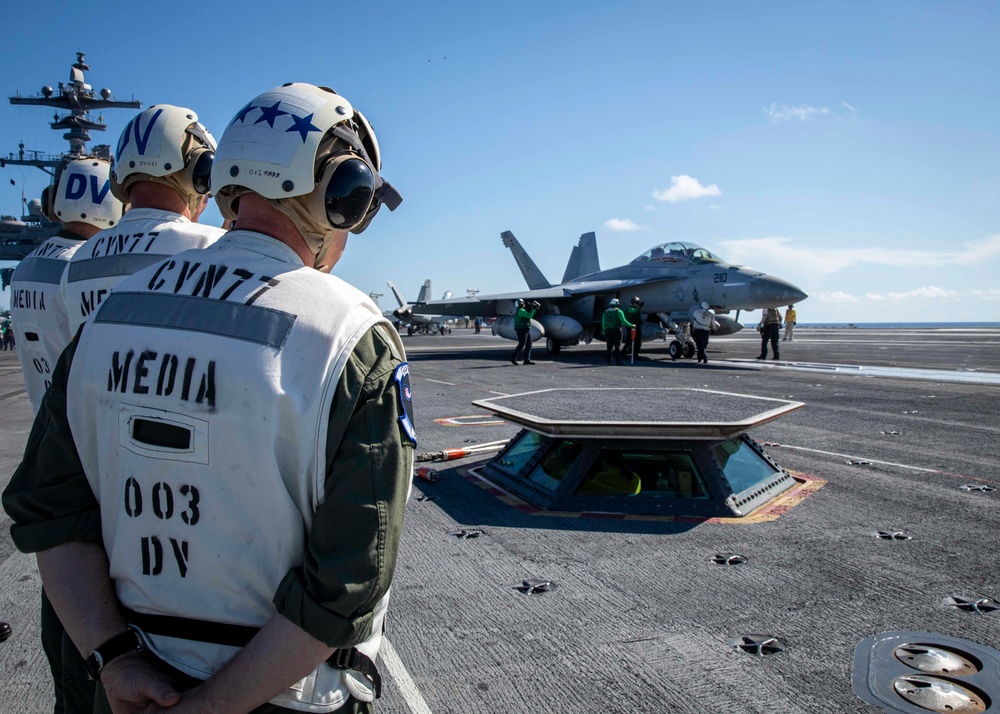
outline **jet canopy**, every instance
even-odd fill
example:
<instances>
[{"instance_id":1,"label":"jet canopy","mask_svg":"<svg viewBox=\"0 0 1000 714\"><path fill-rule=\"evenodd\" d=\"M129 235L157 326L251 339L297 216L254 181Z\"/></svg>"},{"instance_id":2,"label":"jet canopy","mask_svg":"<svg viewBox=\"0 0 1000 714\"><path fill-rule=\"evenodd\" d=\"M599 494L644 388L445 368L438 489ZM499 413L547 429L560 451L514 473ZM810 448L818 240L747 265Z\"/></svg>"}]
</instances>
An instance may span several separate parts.
<instances>
[{"instance_id":1,"label":"jet canopy","mask_svg":"<svg viewBox=\"0 0 1000 714\"><path fill-rule=\"evenodd\" d=\"M631 262L640 264L652 262L659 263L676 263L696 265L706 263L718 263L722 260L706 249L698 245L684 242L670 242L655 246L636 258Z\"/></svg>"}]
</instances>

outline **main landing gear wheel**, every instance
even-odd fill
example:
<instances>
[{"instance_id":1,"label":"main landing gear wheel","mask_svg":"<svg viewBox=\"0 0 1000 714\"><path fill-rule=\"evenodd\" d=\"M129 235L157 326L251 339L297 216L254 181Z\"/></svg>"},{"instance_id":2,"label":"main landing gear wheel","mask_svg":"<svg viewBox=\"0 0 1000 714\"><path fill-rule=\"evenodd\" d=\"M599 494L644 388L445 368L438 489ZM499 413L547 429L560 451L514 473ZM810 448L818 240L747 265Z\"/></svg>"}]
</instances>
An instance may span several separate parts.
<instances>
[{"instance_id":1,"label":"main landing gear wheel","mask_svg":"<svg viewBox=\"0 0 1000 714\"><path fill-rule=\"evenodd\" d=\"M683 350L683 356L688 359L692 358L695 354L696 350L696 346L690 342L685 342Z\"/></svg>"},{"instance_id":2,"label":"main landing gear wheel","mask_svg":"<svg viewBox=\"0 0 1000 714\"><path fill-rule=\"evenodd\" d=\"M560 342L551 338L546 338L546 349L549 355L555 355L559 354L562 346Z\"/></svg>"},{"instance_id":3,"label":"main landing gear wheel","mask_svg":"<svg viewBox=\"0 0 1000 714\"><path fill-rule=\"evenodd\" d=\"M673 360L676 360L683 356L684 349L682 344L678 341L674 340L670 344L668 348L668 352Z\"/></svg>"},{"instance_id":4,"label":"main landing gear wheel","mask_svg":"<svg viewBox=\"0 0 1000 714\"><path fill-rule=\"evenodd\" d=\"M412 325L408 325L410 326L407 326L407 332L408 336L412 336L414 333L414 329Z\"/></svg>"}]
</instances>

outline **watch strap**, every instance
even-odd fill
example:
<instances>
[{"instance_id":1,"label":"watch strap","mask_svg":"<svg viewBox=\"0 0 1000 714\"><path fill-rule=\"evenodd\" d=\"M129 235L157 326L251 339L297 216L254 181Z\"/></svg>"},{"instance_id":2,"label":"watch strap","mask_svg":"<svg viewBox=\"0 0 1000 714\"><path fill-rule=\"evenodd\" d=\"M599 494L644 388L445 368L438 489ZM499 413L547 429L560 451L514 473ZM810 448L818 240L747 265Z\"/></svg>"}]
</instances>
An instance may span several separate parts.
<instances>
[{"instance_id":1,"label":"watch strap","mask_svg":"<svg viewBox=\"0 0 1000 714\"><path fill-rule=\"evenodd\" d=\"M131 652L137 652L141 653L145 651L145 646L138 632L130 626L126 631L111 638L90 653L85 662L88 673L92 679L99 680L104 666L116 658Z\"/></svg>"}]
</instances>

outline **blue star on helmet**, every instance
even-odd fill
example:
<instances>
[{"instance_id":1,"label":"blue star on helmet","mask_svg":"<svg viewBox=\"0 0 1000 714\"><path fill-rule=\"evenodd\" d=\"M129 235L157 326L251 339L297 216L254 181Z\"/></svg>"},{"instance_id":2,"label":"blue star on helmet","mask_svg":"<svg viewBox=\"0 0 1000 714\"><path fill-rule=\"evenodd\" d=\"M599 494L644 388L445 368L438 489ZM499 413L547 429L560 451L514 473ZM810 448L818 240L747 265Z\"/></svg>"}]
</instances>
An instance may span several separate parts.
<instances>
[{"instance_id":1,"label":"blue star on helmet","mask_svg":"<svg viewBox=\"0 0 1000 714\"><path fill-rule=\"evenodd\" d=\"M277 108L281 104L280 100L269 107L261 106L261 116L253 123L256 124L266 121L271 128L274 128L274 121L279 116L288 114L288 112L282 111Z\"/></svg>"},{"instance_id":2,"label":"blue star on helmet","mask_svg":"<svg viewBox=\"0 0 1000 714\"><path fill-rule=\"evenodd\" d=\"M321 130L310 122L315 114L310 114L304 117L300 117L294 114L290 114L293 122L292 126L286 129L286 133L296 131L300 133L303 143L306 143L307 134L313 131L320 132Z\"/></svg>"},{"instance_id":3,"label":"blue star on helmet","mask_svg":"<svg viewBox=\"0 0 1000 714\"><path fill-rule=\"evenodd\" d=\"M253 101L251 101L240 110L234 117L230 124L230 126L234 124L238 121L245 123L248 113L254 109L259 107L254 106Z\"/></svg>"}]
</instances>

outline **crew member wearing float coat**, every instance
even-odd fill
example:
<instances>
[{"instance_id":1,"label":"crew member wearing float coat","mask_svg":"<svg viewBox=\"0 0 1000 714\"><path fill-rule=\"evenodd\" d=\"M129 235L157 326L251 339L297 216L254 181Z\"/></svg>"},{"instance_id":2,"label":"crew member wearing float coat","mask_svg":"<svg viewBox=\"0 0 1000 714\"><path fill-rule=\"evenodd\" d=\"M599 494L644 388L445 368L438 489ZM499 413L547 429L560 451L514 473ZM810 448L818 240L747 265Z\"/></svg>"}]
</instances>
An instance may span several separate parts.
<instances>
[{"instance_id":1,"label":"crew member wearing float coat","mask_svg":"<svg viewBox=\"0 0 1000 714\"><path fill-rule=\"evenodd\" d=\"M770 308L765 308L762 315L761 321L758 325L758 329L761 335L761 350L760 354L756 359L763 360L767 358L767 346L770 342L772 353L772 360L779 360L779 350L778 346L781 321L781 316L776 308Z\"/></svg>"},{"instance_id":2,"label":"crew member wearing float coat","mask_svg":"<svg viewBox=\"0 0 1000 714\"><path fill-rule=\"evenodd\" d=\"M636 327L628 321L619 306L618 300L614 299L602 315L602 329L607 341L607 364L611 364L612 352L617 364L622 365L620 350L623 326L629 328Z\"/></svg>"},{"instance_id":3,"label":"crew member wearing float coat","mask_svg":"<svg viewBox=\"0 0 1000 714\"><path fill-rule=\"evenodd\" d=\"M240 648L204 640L232 640L229 624L257 628L277 612L332 648L356 648L374 661L378 649L412 469L412 430L408 414L409 386L399 337L368 297L338 279L307 268L291 248L263 234L234 230L208 250L177 255L126 280L105 301L63 358L31 434L24 459L3 496L16 546L29 553L72 541L105 543L117 597L152 652L171 667L175 682L182 674L201 680L215 674ZM371 702L374 687L367 677L325 664L271 703L281 708L321 712L337 710L348 698ZM192 621L179 638L177 625L154 616L164 613ZM217 477L219 467L243 480ZM260 413L260 420L247 422L246 413ZM96 435L119 434L114 443Z\"/></svg>"},{"instance_id":4,"label":"crew member wearing float coat","mask_svg":"<svg viewBox=\"0 0 1000 714\"><path fill-rule=\"evenodd\" d=\"M633 331L632 329L625 331L623 335L624 344L622 352L625 357L632 355L634 359L638 359L642 343L641 327L643 322L641 310L644 303L637 297L634 297L629 306L625 309L624 313L626 320L634 324L634 338L632 337Z\"/></svg>"},{"instance_id":5,"label":"crew member wearing float coat","mask_svg":"<svg viewBox=\"0 0 1000 714\"><path fill-rule=\"evenodd\" d=\"M793 333L797 318L795 309L790 304L785 311L785 332L782 341L793 341Z\"/></svg>"},{"instance_id":6,"label":"crew member wearing float coat","mask_svg":"<svg viewBox=\"0 0 1000 714\"><path fill-rule=\"evenodd\" d=\"M70 330L72 335L92 312L125 277L184 250L205 247L215 242L225 231L220 228L195 223L179 213L153 208L134 208L127 212L117 226L103 230L91 237L73 256L62 278L61 290L69 315ZM183 280L184 276L178 274L174 279Z\"/></svg>"},{"instance_id":7,"label":"crew member wearing float coat","mask_svg":"<svg viewBox=\"0 0 1000 714\"><path fill-rule=\"evenodd\" d=\"M709 342L709 336L720 326L707 302L702 302L698 308L692 311L691 316L692 337L697 347L697 362L707 364L707 346Z\"/></svg>"},{"instance_id":8,"label":"crew member wearing float coat","mask_svg":"<svg viewBox=\"0 0 1000 714\"><path fill-rule=\"evenodd\" d=\"M514 326L518 341L517 345L510 358L511 363L516 365L522 350L524 351L524 365L531 365L535 364L531 359L532 342L531 335L531 322L538 309L539 305L535 300L530 303L530 309L526 300L520 299L514 318Z\"/></svg>"},{"instance_id":9,"label":"crew member wearing float coat","mask_svg":"<svg viewBox=\"0 0 1000 714\"><path fill-rule=\"evenodd\" d=\"M73 336L70 326L66 306L60 291L60 280L70 259L86 239L63 228L57 235L47 240L19 263L11 279L11 291L10 308L12 320L18 325L21 341L18 353L27 394L34 413L38 412L43 396L51 380L51 374L60 355Z\"/></svg>"}]
</instances>

